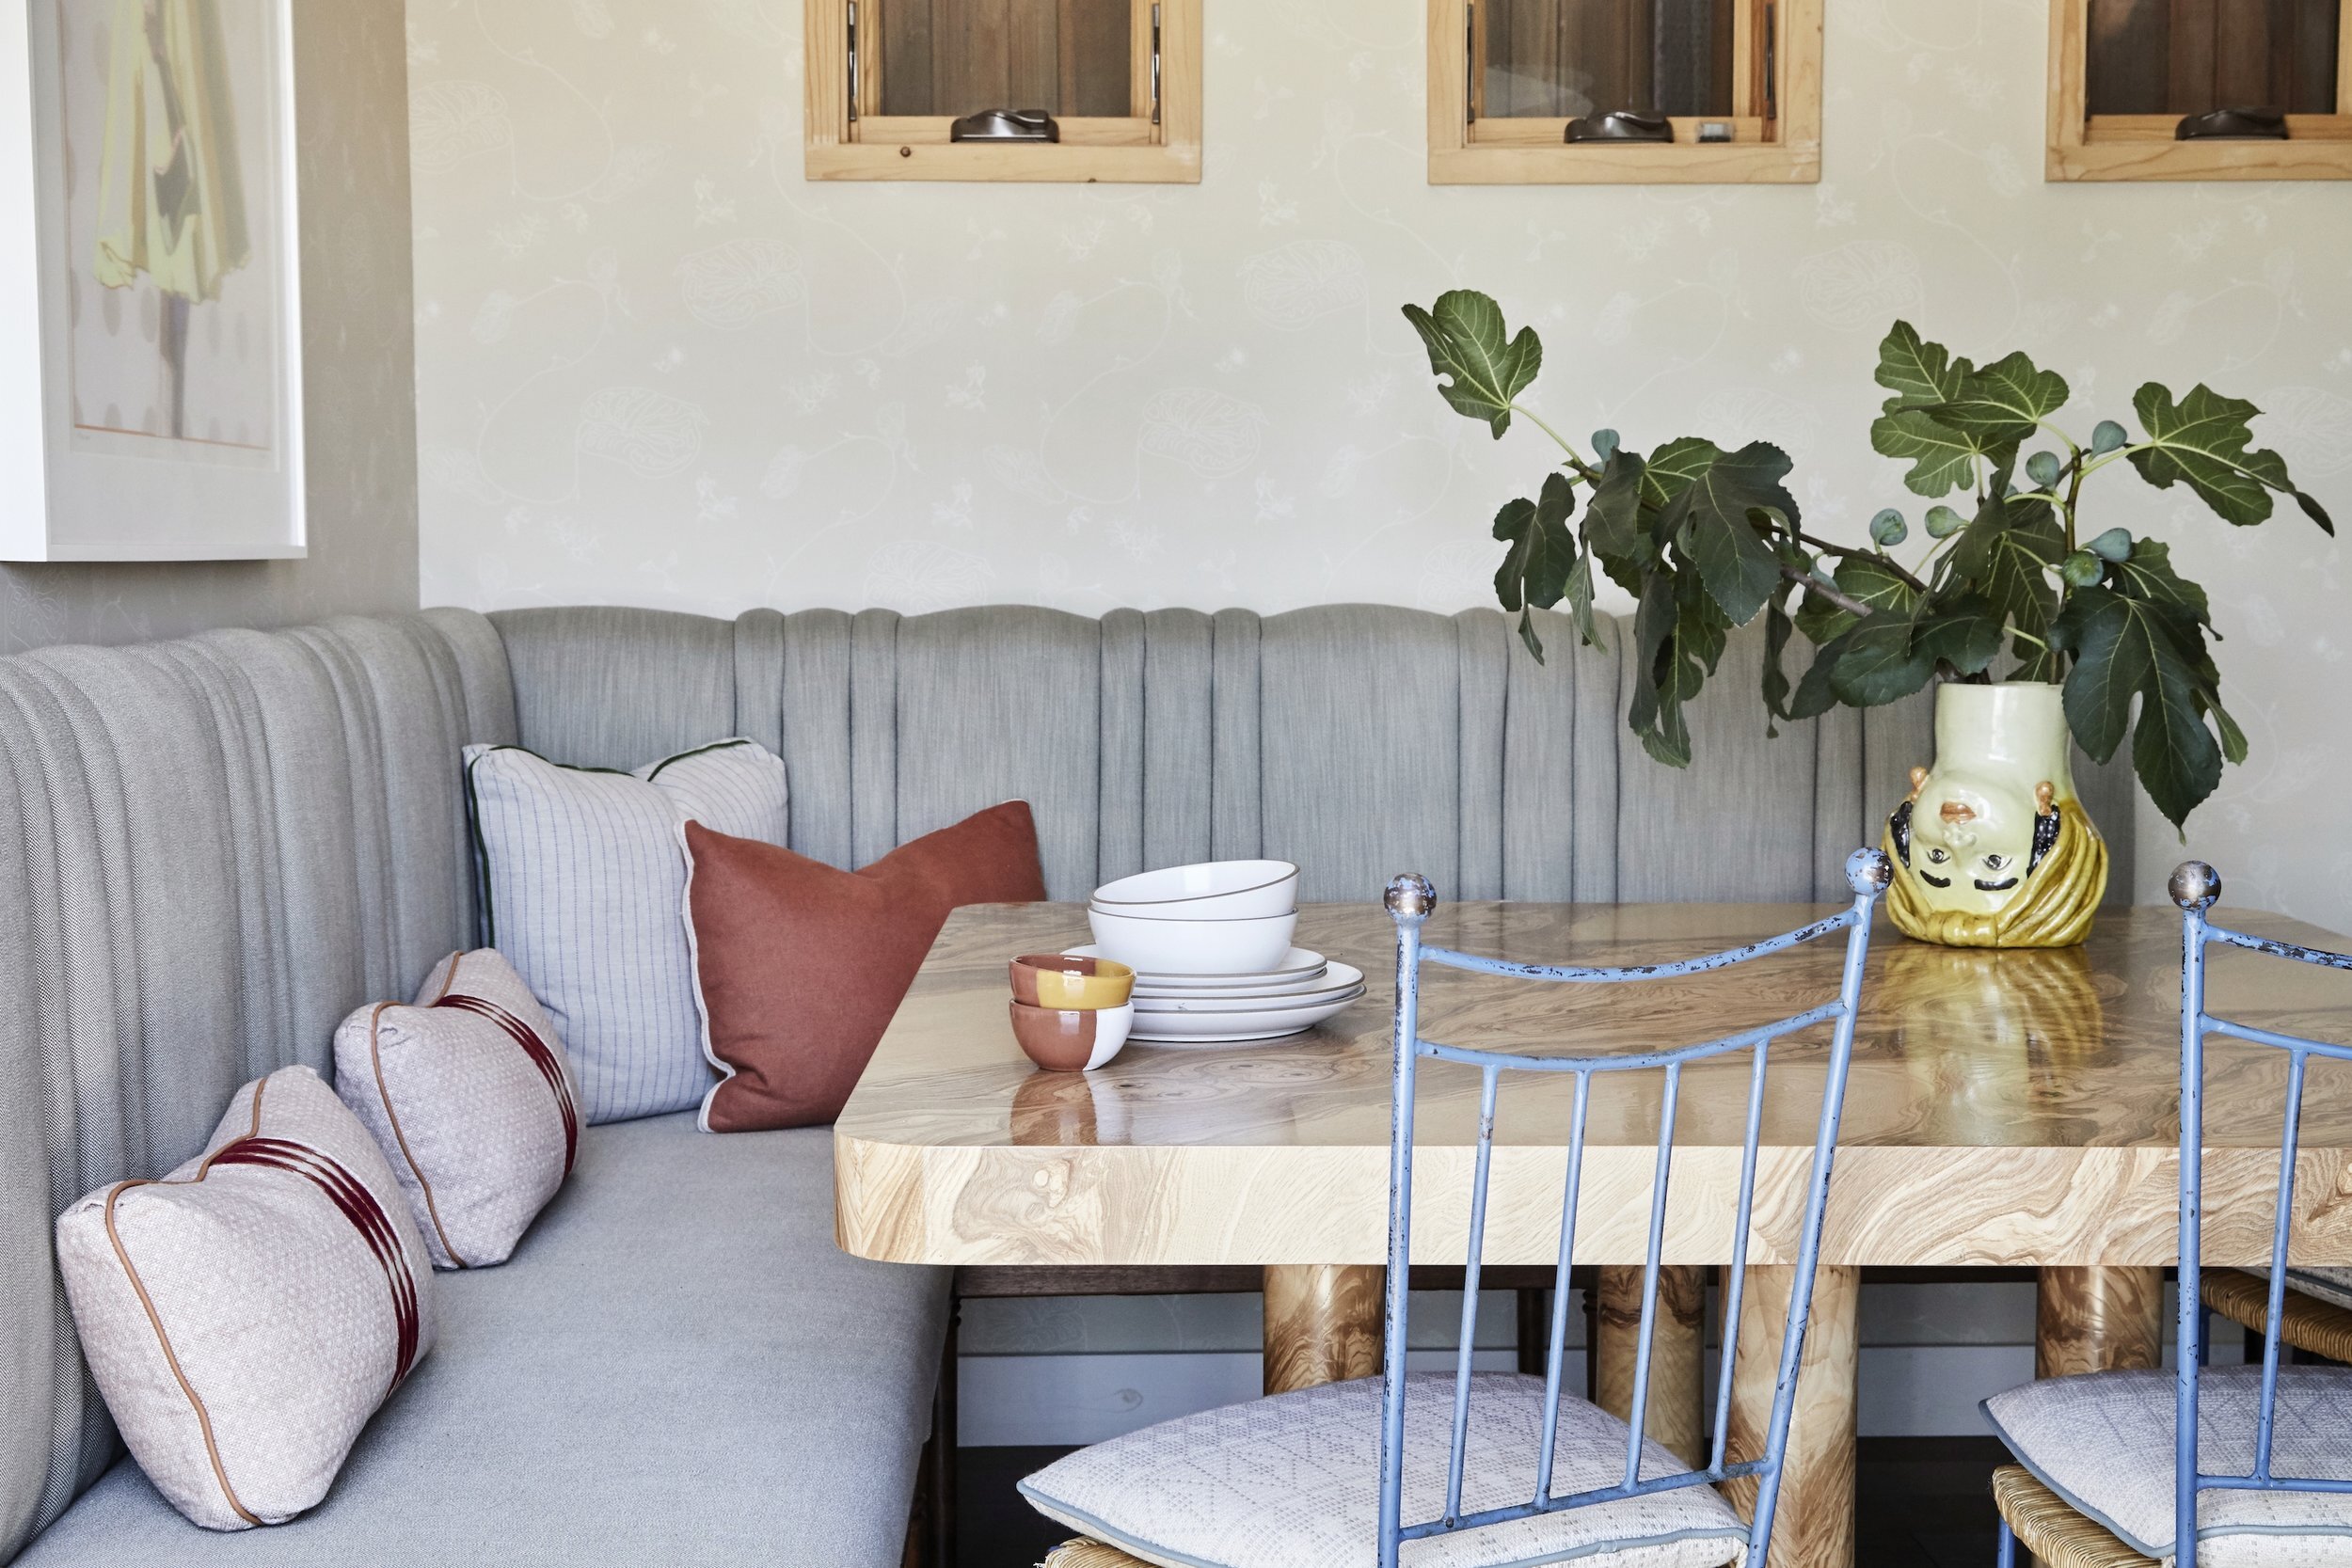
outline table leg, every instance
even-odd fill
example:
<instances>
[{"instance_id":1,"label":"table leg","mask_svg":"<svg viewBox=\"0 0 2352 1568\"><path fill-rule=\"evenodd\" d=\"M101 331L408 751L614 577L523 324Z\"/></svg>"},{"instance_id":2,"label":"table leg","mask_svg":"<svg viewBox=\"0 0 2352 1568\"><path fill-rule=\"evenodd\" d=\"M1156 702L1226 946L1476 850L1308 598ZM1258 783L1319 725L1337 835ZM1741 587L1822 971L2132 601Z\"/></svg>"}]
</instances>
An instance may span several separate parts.
<instances>
[{"instance_id":1,"label":"table leg","mask_svg":"<svg viewBox=\"0 0 2352 1568\"><path fill-rule=\"evenodd\" d=\"M1263 1391L1270 1395L1328 1383L1375 1375L1381 1371L1385 1269L1378 1265L1268 1265L1263 1272Z\"/></svg>"},{"instance_id":2,"label":"table leg","mask_svg":"<svg viewBox=\"0 0 2352 1568\"><path fill-rule=\"evenodd\" d=\"M1855 1417L1860 1269L1824 1264L1817 1270L1771 1545L1773 1568L1853 1568L1855 1558ZM1751 1266L1748 1273L1739 1333L1727 1457L1736 1460L1760 1456L1769 1426L1795 1271L1787 1266ZM1756 1486L1745 1479L1726 1482L1723 1490L1743 1517L1752 1518Z\"/></svg>"},{"instance_id":3,"label":"table leg","mask_svg":"<svg viewBox=\"0 0 2352 1568\"><path fill-rule=\"evenodd\" d=\"M1657 1309L1653 1330L1645 1434L1686 1461L1696 1465L1705 1460L1702 1420L1705 1268L1668 1265L1660 1270ZM1594 1323L1595 1392L1598 1406L1622 1419L1630 1419L1639 1348L1644 1268L1605 1265L1598 1270Z\"/></svg>"},{"instance_id":4,"label":"table leg","mask_svg":"<svg viewBox=\"0 0 2352 1568\"><path fill-rule=\"evenodd\" d=\"M2161 1366L2164 1305L2163 1270L2155 1267L2043 1267L2040 1274L2037 1321L2036 1378L2042 1379L2110 1370L2148 1370Z\"/></svg>"}]
</instances>

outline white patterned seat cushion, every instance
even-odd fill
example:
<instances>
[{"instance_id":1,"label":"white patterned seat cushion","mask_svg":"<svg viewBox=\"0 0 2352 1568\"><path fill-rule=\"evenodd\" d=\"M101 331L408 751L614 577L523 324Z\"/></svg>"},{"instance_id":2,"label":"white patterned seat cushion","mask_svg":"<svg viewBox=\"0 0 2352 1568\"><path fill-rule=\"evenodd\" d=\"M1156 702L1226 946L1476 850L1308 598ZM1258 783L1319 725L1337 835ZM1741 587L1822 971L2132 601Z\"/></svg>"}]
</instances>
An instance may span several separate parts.
<instances>
[{"instance_id":1,"label":"white patterned seat cushion","mask_svg":"<svg viewBox=\"0 0 2352 1568\"><path fill-rule=\"evenodd\" d=\"M295 1065L241 1088L203 1152L159 1180L121 1180L78 1199L56 1222L56 1252L83 1353L127 1446L156 1489L192 1522L222 1531L284 1522L322 1500L366 1424L434 1342L433 1272L399 1186L370 1134L310 1068Z\"/></svg>"},{"instance_id":2,"label":"white patterned seat cushion","mask_svg":"<svg viewBox=\"0 0 2352 1568\"><path fill-rule=\"evenodd\" d=\"M503 1262L572 1169L580 1128L572 1072L554 1026L509 963L493 949L453 954L433 968L412 1006L388 1003L360 1007L340 1025L334 1039L337 1093L373 1135L400 1182L422 1238L437 1268L477 1267Z\"/></svg>"},{"instance_id":3,"label":"white patterned seat cushion","mask_svg":"<svg viewBox=\"0 0 2352 1568\"><path fill-rule=\"evenodd\" d=\"M2005 1444L2023 1465L2074 1508L2106 1527L2137 1552L2170 1562L2175 1525L2175 1377L2168 1370L2106 1372L2030 1383L1984 1402L1983 1409ZM2340 1568L2352 1559L2352 1495L2209 1490L2199 1498L2197 1560L2201 1568ZM2352 1480L2352 1369L2284 1366L2280 1370L2272 1474L2291 1478ZM2198 1466L2206 1475L2249 1474L2260 1392L2260 1367L2209 1369L2201 1378Z\"/></svg>"},{"instance_id":4,"label":"white patterned seat cushion","mask_svg":"<svg viewBox=\"0 0 2352 1568\"><path fill-rule=\"evenodd\" d=\"M1161 1568L1363 1568L1376 1560L1381 1379L1370 1378L1315 1387L1174 1419L1077 1451L1026 1479L1019 1489L1040 1513ZM1408 1543L1402 1557L1408 1568L1495 1568L1574 1560L1592 1568L1726 1568L1745 1561L1745 1529L1725 1500L1706 1485L1694 1486ZM1541 1433L1542 1379L1496 1372L1474 1376L1462 1506L1470 1512L1525 1502L1533 1496ZM1454 1386L1451 1373L1422 1373L1407 1378L1404 1517L1408 1527L1442 1513ZM1621 1481L1629 1431L1625 1423L1575 1398L1562 1401L1553 1492L1558 1497ZM1689 1468L1653 1442L1645 1444L1643 1479L1681 1473Z\"/></svg>"},{"instance_id":5,"label":"white patterned seat cushion","mask_svg":"<svg viewBox=\"0 0 2352 1568\"><path fill-rule=\"evenodd\" d=\"M483 872L492 944L506 957L550 1017L566 1044L586 1121L603 1123L693 1108L711 1088L686 925L687 863L678 824L691 818L714 832L783 847L787 840L788 792L783 761L752 740L736 738L690 751L627 773L558 766L518 746L466 748L467 796Z\"/></svg>"},{"instance_id":6,"label":"white patterned seat cushion","mask_svg":"<svg viewBox=\"0 0 2352 1568\"><path fill-rule=\"evenodd\" d=\"M2295 1290L2333 1306L2352 1310L2352 1268L2310 1268L2290 1266L2287 1271L2288 1283Z\"/></svg>"}]
</instances>

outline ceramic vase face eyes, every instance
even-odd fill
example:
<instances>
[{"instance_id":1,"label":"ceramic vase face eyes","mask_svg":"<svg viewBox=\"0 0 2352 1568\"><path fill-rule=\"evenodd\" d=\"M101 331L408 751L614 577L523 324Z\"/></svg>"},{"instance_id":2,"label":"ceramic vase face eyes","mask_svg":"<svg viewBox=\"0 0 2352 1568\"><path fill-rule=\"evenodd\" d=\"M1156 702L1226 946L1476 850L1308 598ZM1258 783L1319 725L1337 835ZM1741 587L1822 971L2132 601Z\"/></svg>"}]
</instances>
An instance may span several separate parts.
<instances>
[{"instance_id":1,"label":"ceramic vase face eyes","mask_svg":"<svg viewBox=\"0 0 2352 1568\"><path fill-rule=\"evenodd\" d=\"M1926 776L1910 806L1910 867L1932 907L1994 915L2024 893L2028 875L2038 868L2035 846L2038 820L2043 814L2037 798L2054 799L2053 782L2005 779L1960 766Z\"/></svg>"},{"instance_id":2,"label":"ceramic vase face eyes","mask_svg":"<svg viewBox=\"0 0 2352 1568\"><path fill-rule=\"evenodd\" d=\"M1958 946L2038 947L2071 945L2083 940L2106 886L2106 847L2076 797L2071 774L2071 743L2058 687L2044 685L1979 686L1950 684L1937 689L1936 766L1913 769L1913 794L1889 816L1883 846L1898 864L1887 908L1898 927L1920 940Z\"/></svg>"}]
</instances>

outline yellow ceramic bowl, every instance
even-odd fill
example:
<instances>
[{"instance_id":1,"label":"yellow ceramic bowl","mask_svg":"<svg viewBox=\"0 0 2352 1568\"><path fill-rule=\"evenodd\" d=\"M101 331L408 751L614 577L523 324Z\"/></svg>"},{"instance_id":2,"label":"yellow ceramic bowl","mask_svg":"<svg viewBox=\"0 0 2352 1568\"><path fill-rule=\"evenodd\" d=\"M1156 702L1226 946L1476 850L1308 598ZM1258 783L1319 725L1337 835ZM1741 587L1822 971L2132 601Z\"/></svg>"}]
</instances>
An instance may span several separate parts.
<instances>
[{"instance_id":1,"label":"yellow ceramic bowl","mask_svg":"<svg viewBox=\"0 0 2352 1568\"><path fill-rule=\"evenodd\" d=\"M1014 998L1027 1006L1053 1010L1099 1010L1122 1006L1131 1001L1135 976L1132 968L1110 959L1057 954L1034 954L1014 958L1009 967Z\"/></svg>"}]
</instances>

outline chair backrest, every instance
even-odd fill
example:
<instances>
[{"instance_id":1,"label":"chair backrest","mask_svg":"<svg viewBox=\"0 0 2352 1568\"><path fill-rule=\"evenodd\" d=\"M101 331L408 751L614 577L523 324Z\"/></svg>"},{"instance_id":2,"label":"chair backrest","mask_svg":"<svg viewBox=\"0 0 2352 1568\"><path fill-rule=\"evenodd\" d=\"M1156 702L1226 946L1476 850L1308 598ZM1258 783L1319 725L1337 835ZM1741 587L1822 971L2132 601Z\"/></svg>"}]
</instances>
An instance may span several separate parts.
<instances>
[{"instance_id":1,"label":"chair backrest","mask_svg":"<svg viewBox=\"0 0 2352 1568\"><path fill-rule=\"evenodd\" d=\"M1673 962L1624 967L1549 966L1509 962L1422 944L1422 929L1437 900L1425 878L1403 876L1391 882L1385 899L1398 930L1394 1033L1391 1177L1381 1450L1380 1568L1395 1568L1402 1543L1629 1497L1750 1477L1757 1487L1749 1544L1751 1568L1765 1564L1809 1305L1875 903L1892 879L1886 856L1867 847L1851 853L1845 867L1853 900L1845 911L1748 946ZM1549 1329L1540 1448L1528 1502L1465 1513L1462 1498L1470 1413L1471 1356L1500 1079L1505 1071L1573 1075L1574 1094ZM1525 980L1576 984L1664 981L1752 961L1839 931L1847 933L1842 979L1836 999L1786 1018L1718 1038L1629 1056L1506 1054L1439 1043L1419 1035L1419 991L1423 963ZM1662 1082L1627 1460L1620 1482L1560 1496L1553 1494L1568 1290L1593 1079L1601 1074L1657 1071ZM1705 1466L1667 1476L1641 1476L1649 1372L1680 1078L1688 1064L1745 1052L1753 1053L1710 1457ZM1444 1509L1435 1519L1408 1523L1402 1517L1412 1171L1417 1069L1422 1058L1478 1069L1482 1085ZM1833 1025L1831 1056L1820 1111L1773 1405L1761 1456L1727 1464L1729 1415L1770 1048L1775 1040L1826 1022Z\"/></svg>"},{"instance_id":2,"label":"chair backrest","mask_svg":"<svg viewBox=\"0 0 2352 1568\"><path fill-rule=\"evenodd\" d=\"M2235 931L2210 923L2206 912L2220 896L2221 879L2211 865L2192 861L2178 867L2169 879L2169 894L2183 911L2185 927L2181 1027L2179 1280L2176 1427L2176 1541L2178 1568L2195 1568L2197 1495L2205 1490L2352 1493L2352 1481L2277 1477L2271 1473L2280 1347L2300 1120L2309 1063L2313 1058L2352 1063L2352 1048L2267 1030L2210 1015L2205 1008L2205 951L2215 942L2270 957L2339 970L2352 970L2352 957ZM2203 1135L2204 1040L2214 1034L2284 1051L2289 1060L2277 1190L2263 1366L2251 1469L2246 1476L2202 1472L2198 1456L2200 1380L2204 1356L2201 1247Z\"/></svg>"}]
</instances>

